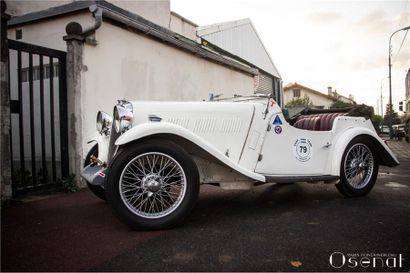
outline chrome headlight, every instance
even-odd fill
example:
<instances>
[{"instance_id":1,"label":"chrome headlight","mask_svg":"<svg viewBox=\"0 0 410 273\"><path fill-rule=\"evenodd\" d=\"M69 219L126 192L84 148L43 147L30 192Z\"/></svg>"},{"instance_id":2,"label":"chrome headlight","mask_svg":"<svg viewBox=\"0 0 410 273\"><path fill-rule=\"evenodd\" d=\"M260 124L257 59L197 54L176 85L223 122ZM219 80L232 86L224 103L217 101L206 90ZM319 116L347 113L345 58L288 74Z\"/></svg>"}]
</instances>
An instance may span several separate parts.
<instances>
[{"instance_id":1,"label":"chrome headlight","mask_svg":"<svg viewBox=\"0 0 410 273\"><path fill-rule=\"evenodd\" d=\"M131 103L125 100L119 100L117 105L114 108L114 114L113 112L114 120L114 127L117 133L122 133L126 131L131 128L132 124L133 117L133 108Z\"/></svg>"},{"instance_id":2,"label":"chrome headlight","mask_svg":"<svg viewBox=\"0 0 410 273\"><path fill-rule=\"evenodd\" d=\"M102 111L99 111L97 114L96 123L97 131L101 134L109 135L110 134L110 130L112 123L112 117L106 113Z\"/></svg>"}]
</instances>

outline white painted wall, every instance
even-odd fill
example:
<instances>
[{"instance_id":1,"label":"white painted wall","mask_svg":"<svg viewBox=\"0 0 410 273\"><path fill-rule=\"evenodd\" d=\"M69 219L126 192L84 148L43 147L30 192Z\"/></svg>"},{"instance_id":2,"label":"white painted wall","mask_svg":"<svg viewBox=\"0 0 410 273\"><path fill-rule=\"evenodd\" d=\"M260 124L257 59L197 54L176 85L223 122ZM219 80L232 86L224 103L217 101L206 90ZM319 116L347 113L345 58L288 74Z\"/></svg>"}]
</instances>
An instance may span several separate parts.
<instances>
[{"instance_id":1,"label":"white painted wall","mask_svg":"<svg viewBox=\"0 0 410 273\"><path fill-rule=\"evenodd\" d=\"M97 32L99 45L95 47L86 44L84 51L84 65L88 68L83 74L83 101L85 109L84 136L88 137L95 133L95 117L98 110L102 110L111 114L114 105L117 99L125 98L129 100L159 100L198 101L207 98L209 93L223 93L226 97L235 94L253 94L253 77L195 56L189 53L126 30L105 22ZM88 139L83 139L85 144Z\"/></svg>"},{"instance_id":2,"label":"white painted wall","mask_svg":"<svg viewBox=\"0 0 410 273\"><path fill-rule=\"evenodd\" d=\"M33 23L15 27L8 29L8 38L15 40L16 38L16 29L22 29L22 39L18 41L34 44L59 50L63 51L67 51L67 47L66 42L62 39L66 34L65 29L67 24L71 22L75 21L81 24L84 29L90 26L94 26L95 20L92 15L89 11L85 11L66 16L62 16L49 20L40 21ZM98 36L95 37L98 39Z\"/></svg>"},{"instance_id":3,"label":"white painted wall","mask_svg":"<svg viewBox=\"0 0 410 273\"><path fill-rule=\"evenodd\" d=\"M126 10L139 15L155 23L168 28L170 20L170 0L132 0L134 1L126 0L105 0L119 7ZM11 0L6 0L8 14L15 16L38 11L45 10L45 9L70 3L77 0Z\"/></svg>"},{"instance_id":4,"label":"white painted wall","mask_svg":"<svg viewBox=\"0 0 410 273\"><path fill-rule=\"evenodd\" d=\"M254 88L254 81L252 76L209 61L176 48L113 25L104 21L102 25L96 32L97 46L85 45L84 52L84 68L82 85L84 117L83 128L84 142L84 151L87 139L95 133L95 117L98 110L103 110L110 114L117 99L125 98L131 100L158 100L195 101L206 99L210 93L222 93L227 97L236 94L253 94ZM89 12L84 12L18 27L23 30L23 37L21 41L56 49L66 51L66 43L63 39L66 25L72 21L80 22L84 28L94 24L94 19ZM15 27L8 30L9 38L15 39Z\"/></svg>"},{"instance_id":5,"label":"white painted wall","mask_svg":"<svg viewBox=\"0 0 410 273\"><path fill-rule=\"evenodd\" d=\"M225 50L244 59L269 73L270 74L280 78L279 72L273 63L268 53L250 19L243 19L240 20L206 26L202 26L197 29L197 35L207 40Z\"/></svg>"},{"instance_id":6,"label":"white painted wall","mask_svg":"<svg viewBox=\"0 0 410 273\"><path fill-rule=\"evenodd\" d=\"M346 103L352 103L352 102L349 98L342 96L338 96L338 100L339 100Z\"/></svg>"},{"instance_id":7,"label":"white painted wall","mask_svg":"<svg viewBox=\"0 0 410 273\"><path fill-rule=\"evenodd\" d=\"M186 37L192 40L196 40L197 39L196 32L196 26L189 22L176 15L173 13L171 13L169 28L173 31Z\"/></svg>"},{"instance_id":8,"label":"white painted wall","mask_svg":"<svg viewBox=\"0 0 410 273\"><path fill-rule=\"evenodd\" d=\"M302 88L297 87L294 89L300 89L300 97L302 98L306 95L309 97L312 102L314 106L324 106L325 109L328 109L333 102L333 100L321 96ZM284 103L285 105L293 99L293 89L289 89L291 90L284 90Z\"/></svg>"},{"instance_id":9,"label":"white painted wall","mask_svg":"<svg viewBox=\"0 0 410 273\"><path fill-rule=\"evenodd\" d=\"M6 0L7 9L6 12L11 15L16 16L32 12L40 11L41 10L74 2L74 0L46 0L48 1L42 0Z\"/></svg>"},{"instance_id":10,"label":"white painted wall","mask_svg":"<svg viewBox=\"0 0 410 273\"><path fill-rule=\"evenodd\" d=\"M157 24L167 28L169 27L170 17L170 0L132 0L134 1L126 0L107 0L107 2L110 2L115 5L130 12L137 14Z\"/></svg>"}]
</instances>

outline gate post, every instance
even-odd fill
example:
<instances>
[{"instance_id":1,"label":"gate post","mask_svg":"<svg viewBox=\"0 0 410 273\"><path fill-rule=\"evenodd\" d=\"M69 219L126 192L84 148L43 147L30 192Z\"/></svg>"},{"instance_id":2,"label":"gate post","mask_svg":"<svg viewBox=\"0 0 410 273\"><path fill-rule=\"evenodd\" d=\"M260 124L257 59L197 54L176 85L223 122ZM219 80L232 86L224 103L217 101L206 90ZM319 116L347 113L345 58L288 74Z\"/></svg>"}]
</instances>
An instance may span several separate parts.
<instances>
[{"instance_id":1,"label":"gate post","mask_svg":"<svg viewBox=\"0 0 410 273\"><path fill-rule=\"evenodd\" d=\"M11 172L10 131L11 128L10 123L10 99L8 78L9 72L8 56L9 52L7 44L7 21L11 17L5 14L6 8L6 3L2 0L1 2L1 68L0 66L1 73L0 80L1 84L0 103L0 155L0 173L1 195L2 200L10 199L12 197L11 176Z\"/></svg>"},{"instance_id":2,"label":"gate post","mask_svg":"<svg viewBox=\"0 0 410 273\"><path fill-rule=\"evenodd\" d=\"M67 96L68 136L69 160L70 174L75 174L78 186L85 186L84 182L80 178L79 176L83 166L83 127L82 129L84 111L82 105L82 88L83 58L84 38L81 34L82 32L82 28L80 24L73 22L66 25L66 31L67 35L63 38L67 44L66 66L67 84Z\"/></svg>"}]
</instances>

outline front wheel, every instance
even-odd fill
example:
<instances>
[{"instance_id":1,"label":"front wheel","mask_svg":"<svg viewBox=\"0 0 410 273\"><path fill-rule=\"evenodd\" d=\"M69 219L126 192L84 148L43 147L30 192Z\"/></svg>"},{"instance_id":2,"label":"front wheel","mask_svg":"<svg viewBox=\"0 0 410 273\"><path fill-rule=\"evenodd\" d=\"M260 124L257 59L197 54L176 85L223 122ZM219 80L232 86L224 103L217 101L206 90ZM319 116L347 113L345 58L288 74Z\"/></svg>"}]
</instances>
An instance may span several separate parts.
<instances>
[{"instance_id":1,"label":"front wheel","mask_svg":"<svg viewBox=\"0 0 410 273\"><path fill-rule=\"evenodd\" d=\"M336 184L337 189L344 195L348 197L358 197L368 194L373 187L376 181L378 173L378 163L373 152L374 150L372 143L363 137L358 137L353 139L346 148L342 158L340 173L340 182Z\"/></svg>"},{"instance_id":2,"label":"front wheel","mask_svg":"<svg viewBox=\"0 0 410 273\"><path fill-rule=\"evenodd\" d=\"M199 191L199 177L196 165L190 156L181 147L170 141L162 140L152 140L129 145L120 150L110 166L106 188L107 197L114 211L120 219L134 229L161 229L170 228L181 222L191 211L197 199Z\"/></svg>"}]
</instances>

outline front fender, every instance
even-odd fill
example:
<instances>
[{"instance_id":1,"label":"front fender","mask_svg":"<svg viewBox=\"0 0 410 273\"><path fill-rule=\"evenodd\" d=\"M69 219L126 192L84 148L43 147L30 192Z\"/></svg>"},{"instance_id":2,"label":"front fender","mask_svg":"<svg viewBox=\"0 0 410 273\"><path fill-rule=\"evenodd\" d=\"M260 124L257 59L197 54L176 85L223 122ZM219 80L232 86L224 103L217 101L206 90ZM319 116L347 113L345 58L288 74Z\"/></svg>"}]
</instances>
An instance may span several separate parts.
<instances>
[{"instance_id":1,"label":"front fender","mask_svg":"<svg viewBox=\"0 0 410 273\"><path fill-rule=\"evenodd\" d=\"M110 138L111 137L99 134L97 135L96 135L86 143L88 144L93 143L95 142L98 146L98 157L101 161L106 162L108 162L109 141Z\"/></svg>"},{"instance_id":2,"label":"front fender","mask_svg":"<svg viewBox=\"0 0 410 273\"><path fill-rule=\"evenodd\" d=\"M375 145L376 149L376 154L379 160L380 165L385 165L391 167L399 165L399 162L388 146L384 142L375 132L367 128L363 127L351 127L342 133L337 139L333 149L332 154L331 175L339 175L340 171L341 163L344 152L348 144L356 137L362 135L367 136L371 142Z\"/></svg>"},{"instance_id":3,"label":"front fender","mask_svg":"<svg viewBox=\"0 0 410 273\"><path fill-rule=\"evenodd\" d=\"M120 146L140 139L145 137L152 136L159 134L166 134L175 135L183 138L195 144L200 147L205 151L229 167L246 176L254 180L265 182L265 177L261 175L244 168L235 162L230 159L206 141L185 128L181 126L175 124L164 122L155 122L151 123L146 123L140 124L132 128L124 133L116 140L115 145Z\"/></svg>"}]
</instances>

